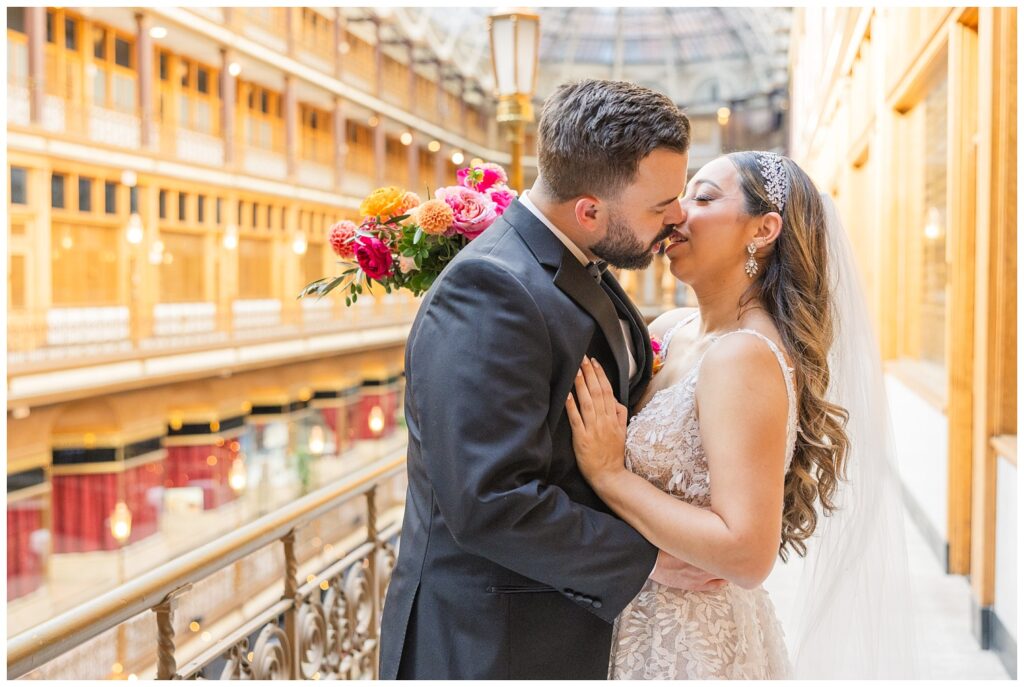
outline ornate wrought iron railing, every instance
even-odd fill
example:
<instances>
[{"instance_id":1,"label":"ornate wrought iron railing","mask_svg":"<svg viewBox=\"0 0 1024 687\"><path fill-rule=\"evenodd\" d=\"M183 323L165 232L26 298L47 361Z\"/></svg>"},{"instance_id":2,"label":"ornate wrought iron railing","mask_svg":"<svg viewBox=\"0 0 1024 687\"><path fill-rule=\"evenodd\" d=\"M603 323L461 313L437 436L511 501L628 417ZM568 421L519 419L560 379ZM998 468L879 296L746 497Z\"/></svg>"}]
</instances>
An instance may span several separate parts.
<instances>
[{"instance_id":1,"label":"ornate wrought iron railing","mask_svg":"<svg viewBox=\"0 0 1024 687\"><path fill-rule=\"evenodd\" d=\"M401 526L400 508L381 518L378 513L378 492L388 481L404 472L405 458L385 457L345 478L308 495L233 532L153 570L92 601L8 640L8 679L20 678L145 612L154 612L157 639L155 678L160 679L341 679L376 678L379 616ZM284 592L281 597L187 658L176 644L175 609L194 586L253 553L280 543L284 561ZM319 517L343 511L363 498L365 526L342 541L349 543L316 572L299 579L299 558L296 551L296 534Z\"/></svg>"}]
</instances>

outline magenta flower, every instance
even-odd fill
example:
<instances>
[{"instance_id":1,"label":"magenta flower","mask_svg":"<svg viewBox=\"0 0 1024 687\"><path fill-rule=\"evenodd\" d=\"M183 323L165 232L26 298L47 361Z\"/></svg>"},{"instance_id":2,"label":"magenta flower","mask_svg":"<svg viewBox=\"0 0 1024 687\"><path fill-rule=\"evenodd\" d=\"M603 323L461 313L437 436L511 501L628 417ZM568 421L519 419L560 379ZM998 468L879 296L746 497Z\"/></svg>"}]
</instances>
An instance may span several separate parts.
<instances>
[{"instance_id":1,"label":"magenta flower","mask_svg":"<svg viewBox=\"0 0 1024 687\"><path fill-rule=\"evenodd\" d=\"M485 162L479 168L486 171L492 171L498 175L498 183L505 185L508 183L508 177L503 167L495 163Z\"/></svg>"},{"instance_id":2,"label":"magenta flower","mask_svg":"<svg viewBox=\"0 0 1024 687\"><path fill-rule=\"evenodd\" d=\"M486 191L496 184L501 182L501 177L496 171L482 167L463 168L456 172L459 185L482 192Z\"/></svg>"},{"instance_id":3,"label":"magenta flower","mask_svg":"<svg viewBox=\"0 0 1024 687\"><path fill-rule=\"evenodd\" d=\"M501 215L516 197L515 193L506 187L502 186L500 187L494 187L490 189L489 194L490 199L496 203L498 215Z\"/></svg>"},{"instance_id":4,"label":"magenta flower","mask_svg":"<svg viewBox=\"0 0 1024 687\"><path fill-rule=\"evenodd\" d=\"M393 258L387 245L376 237L363 235L358 237L354 243L354 251L356 262L368 277L379 280L393 275L392 270Z\"/></svg>"},{"instance_id":5,"label":"magenta flower","mask_svg":"<svg viewBox=\"0 0 1024 687\"><path fill-rule=\"evenodd\" d=\"M435 194L437 198L447 203L453 209L454 219L451 232L465 236L470 240L474 239L490 226L499 215L496 202L484 194L464 186L451 186L438 189Z\"/></svg>"}]
</instances>

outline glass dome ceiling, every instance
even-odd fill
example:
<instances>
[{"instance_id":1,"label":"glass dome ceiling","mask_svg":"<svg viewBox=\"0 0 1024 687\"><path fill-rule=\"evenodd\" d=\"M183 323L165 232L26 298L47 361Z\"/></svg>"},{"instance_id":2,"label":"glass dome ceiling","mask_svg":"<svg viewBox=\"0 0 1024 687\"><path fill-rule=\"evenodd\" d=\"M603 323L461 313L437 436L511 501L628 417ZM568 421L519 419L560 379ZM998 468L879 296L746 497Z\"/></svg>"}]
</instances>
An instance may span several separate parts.
<instances>
[{"instance_id":1,"label":"glass dome ceiling","mask_svg":"<svg viewBox=\"0 0 1024 687\"><path fill-rule=\"evenodd\" d=\"M529 9L541 16L541 42L537 96L542 99L556 83L585 76L631 80L658 87L679 100L687 98L686 83L714 76L723 80L722 97L741 97L755 93L765 93L786 85L791 8L751 7L545 7ZM492 87L487 19L493 7L429 7L390 9L397 24L408 27L407 36L431 44L464 75L478 81L486 91ZM698 66L706 73L702 77L693 72Z\"/></svg>"},{"instance_id":2,"label":"glass dome ceiling","mask_svg":"<svg viewBox=\"0 0 1024 687\"><path fill-rule=\"evenodd\" d=\"M632 8L601 7L597 8L542 8L542 35L541 60L610 65L620 59L624 65L664 63L669 55L678 62L706 62L774 53L789 28L789 11L769 8L724 8L700 7Z\"/></svg>"}]
</instances>

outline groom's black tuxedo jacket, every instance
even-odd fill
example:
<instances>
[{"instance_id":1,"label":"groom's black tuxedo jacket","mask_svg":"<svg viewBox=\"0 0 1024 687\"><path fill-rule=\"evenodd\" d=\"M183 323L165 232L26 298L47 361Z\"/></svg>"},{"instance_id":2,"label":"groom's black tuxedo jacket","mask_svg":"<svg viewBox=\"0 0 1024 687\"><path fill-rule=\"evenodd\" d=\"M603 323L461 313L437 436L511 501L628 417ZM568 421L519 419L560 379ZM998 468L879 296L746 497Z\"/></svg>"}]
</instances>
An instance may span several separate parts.
<instances>
[{"instance_id":1,"label":"groom's black tuxedo jacket","mask_svg":"<svg viewBox=\"0 0 1024 687\"><path fill-rule=\"evenodd\" d=\"M547 227L516 200L496 222L453 260L425 297L410 333L406 354L409 485L398 559L384 605L381 633L381 678L556 678L605 679L614 619L640 590L655 564L657 550L607 508L584 480L577 467L564 405L584 355L595 357L605 369L620 398L634 404L651 376L650 344L641 317L609 273L600 285ZM630 322L639 372L628 380L628 360L616 309Z\"/></svg>"}]
</instances>

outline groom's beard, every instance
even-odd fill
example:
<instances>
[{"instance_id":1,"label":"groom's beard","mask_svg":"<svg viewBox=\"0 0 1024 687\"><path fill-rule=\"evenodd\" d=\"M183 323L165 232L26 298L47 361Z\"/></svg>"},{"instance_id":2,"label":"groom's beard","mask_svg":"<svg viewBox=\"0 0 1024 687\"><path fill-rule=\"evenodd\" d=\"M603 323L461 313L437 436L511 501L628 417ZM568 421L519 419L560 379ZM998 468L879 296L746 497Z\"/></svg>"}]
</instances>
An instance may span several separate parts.
<instances>
[{"instance_id":1,"label":"groom's beard","mask_svg":"<svg viewBox=\"0 0 1024 687\"><path fill-rule=\"evenodd\" d=\"M626 223L620 221L616 214L610 214L607 234L603 239L590 247L591 252L611 265L621 269L639 270L644 269L650 265L653 259L653 248L673 234L676 225L669 225L648 246L644 246Z\"/></svg>"}]
</instances>

